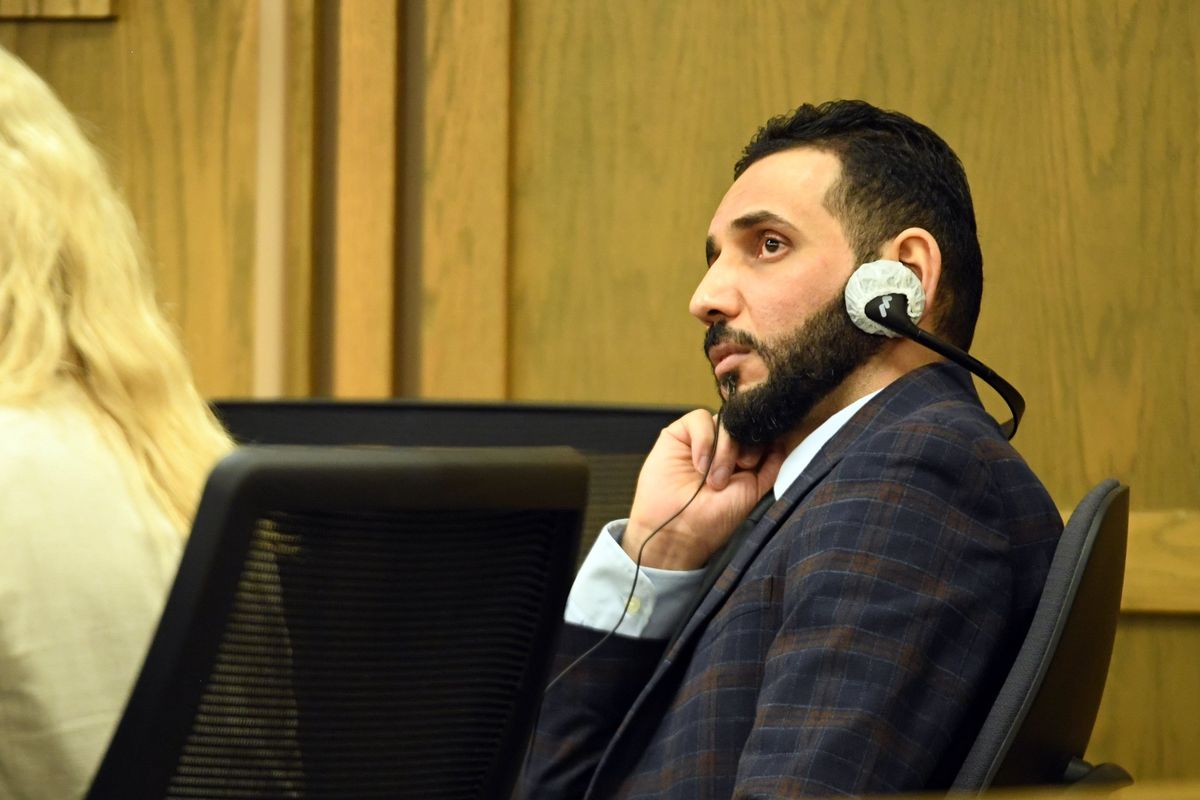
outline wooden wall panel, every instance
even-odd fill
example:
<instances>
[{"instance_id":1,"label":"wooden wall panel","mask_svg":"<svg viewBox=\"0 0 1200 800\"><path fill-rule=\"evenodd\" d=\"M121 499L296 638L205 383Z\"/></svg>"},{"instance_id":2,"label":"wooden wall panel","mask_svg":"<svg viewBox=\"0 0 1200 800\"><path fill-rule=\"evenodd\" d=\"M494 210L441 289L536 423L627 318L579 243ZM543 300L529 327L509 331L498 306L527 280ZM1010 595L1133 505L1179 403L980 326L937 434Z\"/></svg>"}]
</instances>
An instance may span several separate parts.
<instances>
[{"instance_id":1,"label":"wooden wall panel","mask_svg":"<svg viewBox=\"0 0 1200 800\"><path fill-rule=\"evenodd\" d=\"M0 25L0 42L24 59L55 88L66 105L80 117L107 159L133 210L155 266L160 298L180 330L202 391L209 395L249 394L252 378L255 141L257 2L160 3L156 0L125 0L116 22L6 22Z\"/></svg>"},{"instance_id":2,"label":"wooden wall panel","mask_svg":"<svg viewBox=\"0 0 1200 800\"><path fill-rule=\"evenodd\" d=\"M209 2L186 5L141 0L129 3L115 29L123 32L125 82L120 88L130 99L126 163L131 199L146 221L143 225L156 262L163 265L162 295L174 310L202 392L226 394L249 393L252 383L257 95L258 3Z\"/></svg>"},{"instance_id":3,"label":"wooden wall panel","mask_svg":"<svg viewBox=\"0 0 1200 800\"><path fill-rule=\"evenodd\" d=\"M314 183L316 76L316 0L254 0L259 10L258 70L255 235L253 392L254 396L308 396L314 389Z\"/></svg>"},{"instance_id":4,"label":"wooden wall panel","mask_svg":"<svg viewBox=\"0 0 1200 800\"><path fill-rule=\"evenodd\" d=\"M282 145L286 158L283 192L285 292L283 329L284 341L284 393L291 396L309 396L316 390L315 337L319 335L315 322L315 249L316 183L315 178L317 79L317 0L280 0L285 4L286 22L285 130Z\"/></svg>"},{"instance_id":5,"label":"wooden wall panel","mask_svg":"<svg viewBox=\"0 0 1200 800\"><path fill-rule=\"evenodd\" d=\"M1127 769L1140 783L1157 780L1200 779L1200 724L1200 695L1197 691L1197 666L1200 662L1200 616L1122 615L1105 691L1087 754L1089 762L1114 761Z\"/></svg>"},{"instance_id":6,"label":"wooden wall panel","mask_svg":"<svg viewBox=\"0 0 1200 800\"><path fill-rule=\"evenodd\" d=\"M277 396L283 394L287 341L284 330L287 300L286 283L287 195L286 190L289 148L280 146L287 138L287 85L288 17L284 0L259 0L257 61L258 65L255 212L253 393L257 396Z\"/></svg>"},{"instance_id":7,"label":"wooden wall panel","mask_svg":"<svg viewBox=\"0 0 1200 800\"><path fill-rule=\"evenodd\" d=\"M1194 133L1200 113L1200 14L1191 2L1094 3L1071 1L1009 23L1001 42L1014 41L1016 48L996 48L994 67L1001 75L1022 75L1022 89L1005 94L973 136L985 158L976 181L985 246L992 262L989 308L981 334L999 355L1011 346L1012 372L1030 399L1029 427L1018 443L1058 495L1078 493L1105 475L1116 474L1132 486L1132 502L1139 508L1196 507L1200 462L1200 416L1194 398L1200 388L1200 333L1196 326L1200 288L1198 220L1200 213L1200 142Z\"/></svg>"},{"instance_id":8,"label":"wooden wall panel","mask_svg":"<svg viewBox=\"0 0 1200 800\"><path fill-rule=\"evenodd\" d=\"M1190 614L1200 626L1200 511L1194 510L1133 512L1130 518L1125 577L1121 605L1125 613Z\"/></svg>"},{"instance_id":9,"label":"wooden wall panel","mask_svg":"<svg viewBox=\"0 0 1200 800\"><path fill-rule=\"evenodd\" d=\"M398 178L399 95L399 5L393 0L367 3L341 2L337 20L335 172L334 178L332 376L332 393L346 397L386 397L394 393L395 319L395 269Z\"/></svg>"},{"instance_id":10,"label":"wooden wall panel","mask_svg":"<svg viewBox=\"0 0 1200 800\"><path fill-rule=\"evenodd\" d=\"M104 19L112 16L114 12L112 0L0 0L0 19L26 18L41 19Z\"/></svg>"},{"instance_id":11,"label":"wooden wall panel","mask_svg":"<svg viewBox=\"0 0 1200 800\"><path fill-rule=\"evenodd\" d=\"M715 396L700 350L700 328L686 313L686 302L703 269L701 242L740 148L764 119L804 101L854 96L908 112L938 130L959 152L972 179L986 261L987 288L975 353L1021 387L1030 411L1017 443L1064 506L1070 506L1096 481L1111 473L1130 483L1139 508L1195 507L1200 455L1200 329L1194 324L1200 292L1200 239L1197 232L1200 7L1186 0L1129 3L1077 0L964 3L951 0L678 3L635 0L518 0L514 14L511 396L520 399L712 404Z\"/></svg>"},{"instance_id":12,"label":"wooden wall panel","mask_svg":"<svg viewBox=\"0 0 1200 800\"><path fill-rule=\"evenodd\" d=\"M509 294L508 289L509 234L510 9L508 0L437 0L407 4L405 159L404 241L399 266L404 281L400 303L402 346L397 364L401 392L412 396L487 399L500 399L507 395Z\"/></svg>"}]
</instances>

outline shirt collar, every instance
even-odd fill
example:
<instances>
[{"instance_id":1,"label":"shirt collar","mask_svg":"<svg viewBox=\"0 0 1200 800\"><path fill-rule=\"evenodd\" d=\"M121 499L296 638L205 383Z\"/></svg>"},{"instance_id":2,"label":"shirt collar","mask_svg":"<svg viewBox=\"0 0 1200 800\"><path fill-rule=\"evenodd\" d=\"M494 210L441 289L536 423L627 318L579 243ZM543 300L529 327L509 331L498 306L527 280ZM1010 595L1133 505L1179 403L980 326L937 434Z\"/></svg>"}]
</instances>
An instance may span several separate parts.
<instances>
[{"instance_id":1,"label":"shirt collar","mask_svg":"<svg viewBox=\"0 0 1200 800\"><path fill-rule=\"evenodd\" d=\"M781 497L800 475L820 450L861 408L882 390L878 390L860 398L833 414L804 439L788 454L780 468L774 487L775 498Z\"/></svg>"}]
</instances>

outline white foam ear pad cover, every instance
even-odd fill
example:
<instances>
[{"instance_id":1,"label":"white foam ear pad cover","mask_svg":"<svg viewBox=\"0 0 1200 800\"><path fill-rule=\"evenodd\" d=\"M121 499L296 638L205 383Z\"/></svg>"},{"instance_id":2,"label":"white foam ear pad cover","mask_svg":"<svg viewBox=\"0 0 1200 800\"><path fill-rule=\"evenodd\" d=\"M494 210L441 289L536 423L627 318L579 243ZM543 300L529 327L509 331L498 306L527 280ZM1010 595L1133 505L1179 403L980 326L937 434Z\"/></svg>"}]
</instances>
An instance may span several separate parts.
<instances>
[{"instance_id":1,"label":"white foam ear pad cover","mask_svg":"<svg viewBox=\"0 0 1200 800\"><path fill-rule=\"evenodd\" d=\"M900 293L908 298L907 309L908 315L915 325L924 311L925 299L923 287L914 272L899 261L887 260L878 260L863 264L854 271L845 288L845 302L847 313L856 326L869 333L885 335L894 338L899 335L868 318L865 313L866 303L882 295Z\"/></svg>"}]
</instances>

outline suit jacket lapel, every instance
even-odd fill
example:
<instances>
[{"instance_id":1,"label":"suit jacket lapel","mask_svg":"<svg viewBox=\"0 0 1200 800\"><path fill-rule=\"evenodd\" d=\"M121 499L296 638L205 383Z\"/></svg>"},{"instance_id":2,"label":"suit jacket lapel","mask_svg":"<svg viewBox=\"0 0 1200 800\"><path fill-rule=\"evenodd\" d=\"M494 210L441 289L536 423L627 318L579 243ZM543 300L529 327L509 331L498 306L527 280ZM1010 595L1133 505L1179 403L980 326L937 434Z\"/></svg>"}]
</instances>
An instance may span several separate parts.
<instances>
[{"instance_id":1,"label":"suit jacket lapel","mask_svg":"<svg viewBox=\"0 0 1200 800\"><path fill-rule=\"evenodd\" d=\"M739 582L744 571L814 485L827 475L846 447L838 447L836 453L829 453L830 447L826 446L800 475L782 497L773 504L749 533L685 624L676 640L665 655L664 662L672 662L682 648L690 648L692 639L700 633ZM648 685L652 685L663 670L662 663Z\"/></svg>"}]
</instances>

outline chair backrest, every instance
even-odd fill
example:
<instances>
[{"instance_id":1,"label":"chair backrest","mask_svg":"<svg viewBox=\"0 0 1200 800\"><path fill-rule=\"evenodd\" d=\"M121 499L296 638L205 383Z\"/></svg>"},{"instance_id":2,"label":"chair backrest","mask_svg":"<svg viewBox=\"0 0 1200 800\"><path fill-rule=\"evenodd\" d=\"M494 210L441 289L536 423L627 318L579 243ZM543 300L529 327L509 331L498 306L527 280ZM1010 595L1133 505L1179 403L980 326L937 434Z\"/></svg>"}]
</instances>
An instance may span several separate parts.
<instances>
[{"instance_id":1,"label":"chair backrest","mask_svg":"<svg viewBox=\"0 0 1200 800\"><path fill-rule=\"evenodd\" d=\"M991 786L1062 783L1070 761L1082 758L1094 725L1110 662L1123 583L1129 512L1129 489L1110 478L1090 490L1070 516L1057 547L1042 594L1027 635L1006 680L952 787L956 791L979 792Z\"/></svg>"},{"instance_id":2,"label":"chair backrest","mask_svg":"<svg viewBox=\"0 0 1200 800\"><path fill-rule=\"evenodd\" d=\"M640 467L662 429L689 410L681 407L514 403L510 402L456 402L394 399L375 401L318 400L246 400L228 399L215 402L213 408L238 442L270 444L379 444L405 446L570 446L583 454L589 466L590 488L582 534L581 558L604 523L628 515Z\"/></svg>"},{"instance_id":3,"label":"chair backrest","mask_svg":"<svg viewBox=\"0 0 1200 800\"><path fill-rule=\"evenodd\" d=\"M89 795L93 798L273 797L346 798L508 798L525 745L569 587L586 489L586 465L568 448L448 449L274 446L240 448L220 462L210 476L157 633Z\"/></svg>"}]
</instances>

